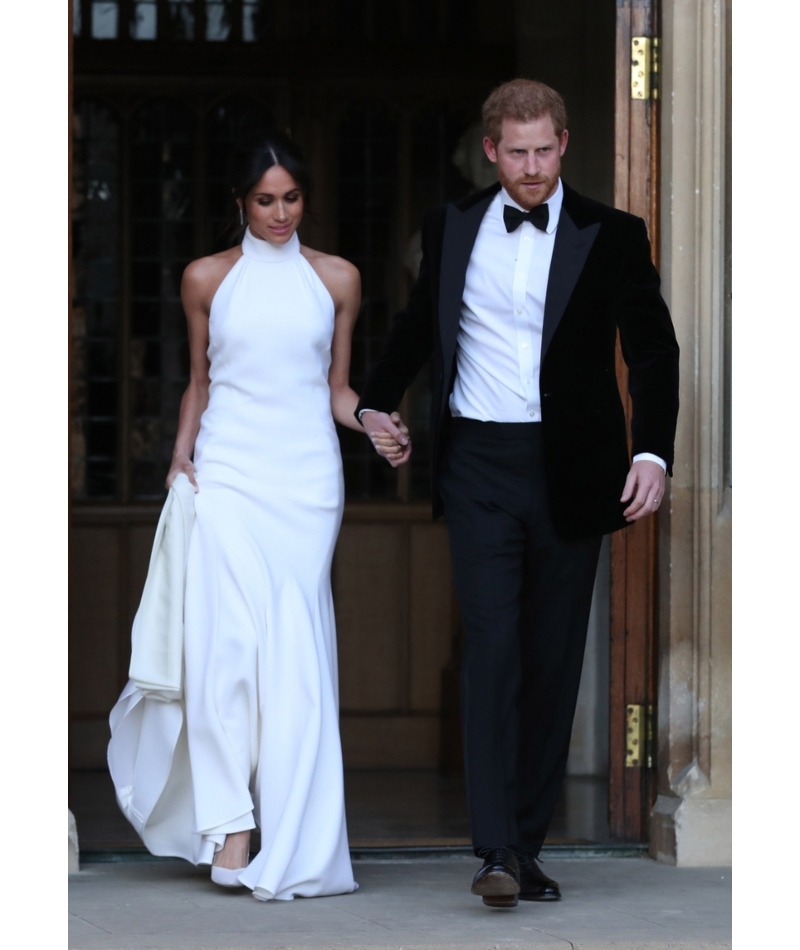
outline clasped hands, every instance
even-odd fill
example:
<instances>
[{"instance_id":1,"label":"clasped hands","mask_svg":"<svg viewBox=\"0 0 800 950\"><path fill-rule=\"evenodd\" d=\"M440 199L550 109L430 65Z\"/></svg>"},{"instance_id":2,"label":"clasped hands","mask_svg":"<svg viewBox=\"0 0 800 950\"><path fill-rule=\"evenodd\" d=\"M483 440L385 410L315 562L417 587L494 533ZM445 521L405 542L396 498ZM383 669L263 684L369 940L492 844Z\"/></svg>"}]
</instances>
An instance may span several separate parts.
<instances>
[{"instance_id":1,"label":"clasped hands","mask_svg":"<svg viewBox=\"0 0 800 950\"><path fill-rule=\"evenodd\" d=\"M412 447L408 429L397 412L389 414L376 411L367 411L362 415L361 422L377 453L386 459L393 468L397 467L407 462L410 456Z\"/></svg>"}]
</instances>

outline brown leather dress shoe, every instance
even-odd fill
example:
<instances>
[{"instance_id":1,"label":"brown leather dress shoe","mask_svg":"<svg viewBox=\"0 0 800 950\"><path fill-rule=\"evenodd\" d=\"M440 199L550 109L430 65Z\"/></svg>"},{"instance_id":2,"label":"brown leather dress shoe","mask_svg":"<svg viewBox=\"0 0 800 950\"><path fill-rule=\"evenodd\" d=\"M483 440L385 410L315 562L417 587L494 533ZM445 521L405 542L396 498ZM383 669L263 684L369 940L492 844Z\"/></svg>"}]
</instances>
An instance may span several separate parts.
<instances>
[{"instance_id":1,"label":"brown leather dress shoe","mask_svg":"<svg viewBox=\"0 0 800 950\"><path fill-rule=\"evenodd\" d=\"M499 848L485 848L478 852L478 857L484 857L484 864L474 877L471 889L472 894L482 897L484 904L491 907L513 907L517 905L520 888L520 871L517 857L512 849L505 847Z\"/></svg>"},{"instance_id":2,"label":"brown leather dress shoe","mask_svg":"<svg viewBox=\"0 0 800 950\"><path fill-rule=\"evenodd\" d=\"M520 886L519 899L530 901L556 901L561 899L560 887L557 882L545 875L533 857L529 857L520 861Z\"/></svg>"}]
</instances>

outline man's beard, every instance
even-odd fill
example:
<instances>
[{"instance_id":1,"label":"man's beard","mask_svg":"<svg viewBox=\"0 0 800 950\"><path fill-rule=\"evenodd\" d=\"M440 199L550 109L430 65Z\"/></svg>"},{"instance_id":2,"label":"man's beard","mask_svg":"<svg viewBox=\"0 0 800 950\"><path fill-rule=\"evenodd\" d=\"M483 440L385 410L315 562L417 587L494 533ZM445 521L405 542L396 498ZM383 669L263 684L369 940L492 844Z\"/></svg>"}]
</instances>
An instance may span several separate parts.
<instances>
[{"instance_id":1,"label":"man's beard","mask_svg":"<svg viewBox=\"0 0 800 950\"><path fill-rule=\"evenodd\" d=\"M538 176L534 178L523 178L512 180L508 178L498 170L498 176L500 183L511 197L522 207L528 210L547 201L553 194L557 186L560 170L552 176ZM523 187L523 183L542 183L542 187L532 193Z\"/></svg>"}]
</instances>

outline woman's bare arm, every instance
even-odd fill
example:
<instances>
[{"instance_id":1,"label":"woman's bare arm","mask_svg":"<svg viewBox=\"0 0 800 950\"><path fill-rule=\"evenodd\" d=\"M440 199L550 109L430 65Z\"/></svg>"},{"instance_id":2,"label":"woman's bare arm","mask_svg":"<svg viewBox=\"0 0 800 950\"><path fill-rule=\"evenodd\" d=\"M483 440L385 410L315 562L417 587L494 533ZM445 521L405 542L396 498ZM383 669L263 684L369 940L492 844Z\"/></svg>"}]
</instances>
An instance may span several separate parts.
<instances>
[{"instance_id":1,"label":"woman's bare arm","mask_svg":"<svg viewBox=\"0 0 800 950\"><path fill-rule=\"evenodd\" d=\"M336 310L334 335L332 345L332 359L329 375L332 415L337 422L356 431L366 431L354 416L359 398L349 384L352 336L361 301L360 273L354 266L345 260L303 248L304 253L333 298ZM367 432L377 451L395 467L407 461L412 450L407 428L398 414L393 412L392 419L404 439L401 443L385 432L372 433Z\"/></svg>"},{"instance_id":2,"label":"woman's bare arm","mask_svg":"<svg viewBox=\"0 0 800 950\"><path fill-rule=\"evenodd\" d=\"M184 472L197 492L198 488L192 459L201 418L208 404L209 392L209 362L207 354L209 339L209 318L211 303L218 287L240 255L237 248L219 255L199 259L189 264L184 273L181 286L181 298L187 321L190 357L190 380L181 400L178 429L171 463L165 486L170 487L178 473Z\"/></svg>"},{"instance_id":3,"label":"woman's bare arm","mask_svg":"<svg viewBox=\"0 0 800 950\"><path fill-rule=\"evenodd\" d=\"M354 430L363 431L354 415L359 398L349 384L352 336L361 301L361 287L360 274L355 266L341 258L323 254L303 248L305 255L330 293L335 305L335 324L331 350L331 364L329 372L329 383L331 395L331 411L335 421Z\"/></svg>"}]
</instances>

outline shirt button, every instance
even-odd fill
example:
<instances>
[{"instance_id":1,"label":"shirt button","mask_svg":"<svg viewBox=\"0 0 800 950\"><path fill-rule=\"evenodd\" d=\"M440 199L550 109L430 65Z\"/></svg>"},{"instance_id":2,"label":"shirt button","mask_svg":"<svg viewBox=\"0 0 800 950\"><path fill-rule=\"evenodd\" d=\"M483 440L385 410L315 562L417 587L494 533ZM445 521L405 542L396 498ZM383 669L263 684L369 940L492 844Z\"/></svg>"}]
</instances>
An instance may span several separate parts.
<instances>
[{"instance_id":1,"label":"shirt button","mask_svg":"<svg viewBox=\"0 0 800 950\"><path fill-rule=\"evenodd\" d=\"M517 309L517 314L522 314L522 309Z\"/></svg>"},{"instance_id":2,"label":"shirt button","mask_svg":"<svg viewBox=\"0 0 800 950\"><path fill-rule=\"evenodd\" d=\"M524 240L525 242L529 242L530 241L530 237L526 236L525 235Z\"/></svg>"},{"instance_id":3,"label":"shirt button","mask_svg":"<svg viewBox=\"0 0 800 950\"><path fill-rule=\"evenodd\" d=\"M529 413L530 417L534 417L535 416L535 412L532 411Z\"/></svg>"},{"instance_id":4,"label":"shirt button","mask_svg":"<svg viewBox=\"0 0 800 950\"><path fill-rule=\"evenodd\" d=\"M522 348L528 348L528 344L527 343L523 343L522 346Z\"/></svg>"}]
</instances>

